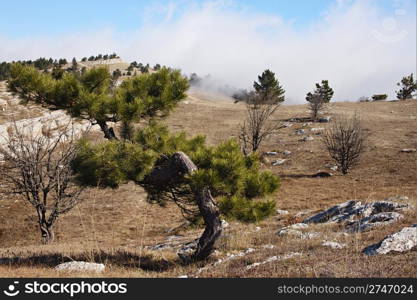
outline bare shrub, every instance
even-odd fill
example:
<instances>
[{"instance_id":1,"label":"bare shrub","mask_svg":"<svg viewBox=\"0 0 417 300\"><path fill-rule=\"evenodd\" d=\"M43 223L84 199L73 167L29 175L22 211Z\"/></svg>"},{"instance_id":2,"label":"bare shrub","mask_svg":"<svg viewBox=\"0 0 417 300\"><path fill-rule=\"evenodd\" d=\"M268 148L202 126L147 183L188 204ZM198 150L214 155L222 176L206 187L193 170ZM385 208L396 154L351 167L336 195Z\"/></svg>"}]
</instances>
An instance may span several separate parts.
<instances>
[{"instance_id":1,"label":"bare shrub","mask_svg":"<svg viewBox=\"0 0 417 300\"><path fill-rule=\"evenodd\" d=\"M356 114L351 117L342 116L334 119L330 126L323 135L323 142L332 159L335 161L339 169L344 175L348 173L349 170L359 162L360 158L364 151L365 137L362 125L360 119L357 114Z\"/></svg>"},{"instance_id":2,"label":"bare shrub","mask_svg":"<svg viewBox=\"0 0 417 300\"><path fill-rule=\"evenodd\" d=\"M270 122L270 118L278 108L280 104L279 102L265 100L255 93L251 93L246 102L246 118L240 129L240 133L239 137L241 144L242 151L246 156L252 152L256 152L264 139L274 131L280 128L279 124Z\"/></svg>"},{"instance_id":3,"label":"bare shrub","mask_svg":"<svg viewBox=\"0 0 417 300\"><path fill-rule=\"evenodd\" d=\"M0 146L0 154L3 158L3 163L0 163L0 171L4 181L10 189L8 193L22 195L36 210L43 243L48 243L54 240L54 232L53 228L59 216L71 210L80 200L81 189L73 183L73 175L71 163L77 152L77 145L73 129L67 124L57 135L45 134L35 134L33 127L19 128L14 121L13 129Z\"/></svg>"}]
</instances>

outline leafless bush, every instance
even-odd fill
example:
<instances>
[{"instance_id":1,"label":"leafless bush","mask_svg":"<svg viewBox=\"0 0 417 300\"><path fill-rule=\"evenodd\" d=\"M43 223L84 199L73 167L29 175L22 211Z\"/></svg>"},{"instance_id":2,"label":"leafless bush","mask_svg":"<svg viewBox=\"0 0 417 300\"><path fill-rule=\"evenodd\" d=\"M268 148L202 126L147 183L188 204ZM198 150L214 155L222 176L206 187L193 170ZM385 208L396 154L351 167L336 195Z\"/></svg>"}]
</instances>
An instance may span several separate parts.
<instances>
[{"instance_id":1,"label":"leafless bush","mask_svg":"<svg viewBox=\"0 0 417 300\"><path fill-rule=\"evenodd\" d=\"M3 158L3 163L0 163L0 172L5 182L10 188L10 193L22 195L36 210L43 243L48 243L54 240L53 227L59 216L71 210L80 200L80 194L82 190L73 183L73 175L71 167L71 162L77 153L77 145L73 128L68 124L55 136L48 134L35 134L33 129L19 128L14 121L13 129L0 146L0 154Z\"/></svg>"},{"instance_id":2,"label":"leafless bush","mask_svg":"<svg viewBox=\"0 0 417 300\"><path fill-rule=\"evenodd\" d=\"M245 155L247 155L252 152L256 152L262 142L267 136L280 127L280 125L275 123L270 122L270 118L278 108L280 104L275 101L269 101L264 99L252 92L246 101L246 119L240 129L240 133L239 138L241 143L242 151Z\"/></svg>"},{"instance_id":3,"label":"leafless bush","mask_svg":"<svg viewBox=\"0 0 417 300\"><path fill-rule=\"evenodd\" d=\"M323 136L323 142L332 159L335 161L339 169L344 175L348 173L349 170L359 162L360 158L364 151L365 137L362 125L359 117L356 114L351 117L342 116L335 119L334 120Z\"/></svg>"}]
</instances>

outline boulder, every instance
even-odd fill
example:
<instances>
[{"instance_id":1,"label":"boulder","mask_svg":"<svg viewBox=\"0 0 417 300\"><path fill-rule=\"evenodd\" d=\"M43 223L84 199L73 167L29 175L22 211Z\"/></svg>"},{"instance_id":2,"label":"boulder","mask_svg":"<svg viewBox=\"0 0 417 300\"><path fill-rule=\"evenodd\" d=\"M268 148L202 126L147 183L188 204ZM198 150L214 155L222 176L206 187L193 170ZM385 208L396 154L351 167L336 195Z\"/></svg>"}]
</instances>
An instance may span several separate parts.
<instances>
[{"instance_id":1,"label":"boulder","mask_svg":"<svg viewBox=\"0 0 417 300\"><path fill-rule=\"evenodd\" d=\"M277 209L276 212L277 214L282 215L286 215L290 213L286 210Z\"/></svg>"},{"instance_id":2,"label":"boulder","mask_svg":"<svg viewBox=\"0 0 417 300\"><path fill-rule=\"evenodd\" d=\"M383 240L376 244L364 248L362 252L367 255L386 254L392 252L404 252L417 249L417 224L412 225L412 226L404 228L398 232L391 235L386 236Z\"/></svg>"},{"instance_id":3,"label":"boulder","mask_svg":"<svg viewBox=\"0 0 417 300\"><path fill-rule=\"evenodd\" d=\"M73 262L62 263L55 267L55 270L60 271L74 272L72 271L80 272L94 272L99 273L104 271L105 269L105 265L103 264L86 262L82 261L71 261Z\"/></svg>"}]
</instances>

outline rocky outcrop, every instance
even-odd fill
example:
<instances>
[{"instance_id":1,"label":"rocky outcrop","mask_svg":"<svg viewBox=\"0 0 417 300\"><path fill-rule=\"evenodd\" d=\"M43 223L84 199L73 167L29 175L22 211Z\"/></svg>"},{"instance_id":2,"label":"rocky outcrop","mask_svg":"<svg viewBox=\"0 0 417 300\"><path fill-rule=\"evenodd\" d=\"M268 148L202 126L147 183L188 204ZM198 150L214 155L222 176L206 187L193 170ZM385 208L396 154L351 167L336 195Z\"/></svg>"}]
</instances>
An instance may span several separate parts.
<instances>
[{"instance_id":1,"label":"rocky outcrop","mask_svg":"<svg viewBox=\"0 0 417 300\"><path fill-rule=\"evenodd\" d=\"M417 249L417 224L411 225L413 226L403 228L403 229L396 233L386 236L383 240L376 244L366 247L362 252L367 255L386 254L392 252L404 252Z\"/></svg>"},{"instance_id":2,"label":"rocky outcrop","mask_svg":"<svg viewBox=\"0 0 417 300\"><path fill-rule=\"evenodd\" d=\"M408 208L408 204L389 201L379 201L363 204L360 202L355 200L351 200L332 207L308 218L302 222L307 224L312 223L321 223L330 222L345 223L346 232L362 232L371 229L376 226L386 225L402 219L402 215L396 211Z\"/></svg>"},{"instance_id":3,"label":"rocky outcrop","mask_svg":"<svg viewBox=\"0 0 417 300\"><path fill-rule=\"evenodd\" d=\"M399 220L404 217L402 215L396 212L387 212L385 213L380 213L374 214L364 218L357 221L351 221L347 222L345 227L347 232L363 232L371 229L376 226L380 226L389 224L395 222Z\"/></svg>"}]
</instances>

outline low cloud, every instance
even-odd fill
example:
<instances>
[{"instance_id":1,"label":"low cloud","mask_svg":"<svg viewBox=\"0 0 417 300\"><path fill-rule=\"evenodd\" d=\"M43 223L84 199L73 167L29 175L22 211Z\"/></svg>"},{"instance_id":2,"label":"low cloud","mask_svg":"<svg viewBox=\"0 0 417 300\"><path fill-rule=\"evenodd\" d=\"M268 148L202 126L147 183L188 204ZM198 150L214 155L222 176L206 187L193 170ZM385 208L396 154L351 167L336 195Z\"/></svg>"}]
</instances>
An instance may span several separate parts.
<instances>
[{"instance_id":1,"label":"low cloud","mask_svg":"<svg viewBox=\"0 0 417 300\"><path fill-rule=\"evenodd\" d=\"M254 12L233 2L213 1L198 4L191 2L171 3L147 9L142 23L135 31L120 33L109 30L59 37L47 37L22 40L7 40L0 35L0 60L43 56L64 57L80 57L98 53L109 53L115 51L127 60L162 64L180 68L187 74L195 72L201 76L209 74L222 84L243 88L250 88L253 82L263 70L269 68L275 73L286 91L287 103L304 103L306 93L314 89L314 84L327 78L335 91L335 100L356 100L361 96L369 96L375 93L387 93L391 99L395 97L396 83L405 75L415 72L416 58L416 22L414 12L401 7L394 8L388 14L378 7L378 1L339 1L334 2L318 21L301 30L280 16Z\"/></svg>"}]
</instances>

